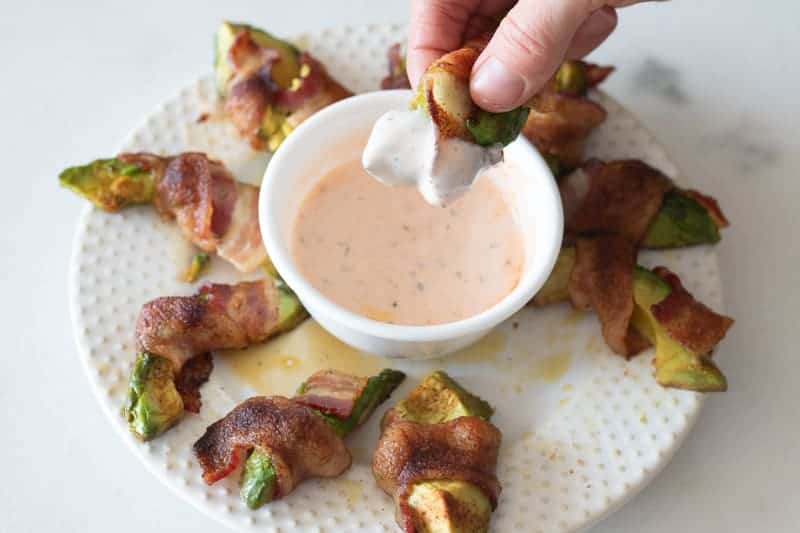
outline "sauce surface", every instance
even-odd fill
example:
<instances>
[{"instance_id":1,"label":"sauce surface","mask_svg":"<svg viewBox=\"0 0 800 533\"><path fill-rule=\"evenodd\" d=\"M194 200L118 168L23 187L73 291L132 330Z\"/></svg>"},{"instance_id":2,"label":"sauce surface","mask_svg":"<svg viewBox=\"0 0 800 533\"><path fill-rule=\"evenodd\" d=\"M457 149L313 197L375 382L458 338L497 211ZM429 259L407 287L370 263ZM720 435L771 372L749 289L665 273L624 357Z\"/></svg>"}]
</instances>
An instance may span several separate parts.
<instances>
[{"instance_id":1,"label":"sauce surface","mask_svg":"<svg viewBox=\"0 0 800 533\"><path fill-rule=\"evenodd\" d=\"M428 325L457 321L482 312L497 303L517 286L523 266L524 254L521 232L501 194L489 179L479 179L469 192L445 208L430 206L412 187L388 187L376 181L364 170L360 161L354 160L335 168L319 181L303 201L293 229L291 252L299 269L312 285L331 300L356 313L383 322L408 325Z\"/></svg>"}]
</instances>

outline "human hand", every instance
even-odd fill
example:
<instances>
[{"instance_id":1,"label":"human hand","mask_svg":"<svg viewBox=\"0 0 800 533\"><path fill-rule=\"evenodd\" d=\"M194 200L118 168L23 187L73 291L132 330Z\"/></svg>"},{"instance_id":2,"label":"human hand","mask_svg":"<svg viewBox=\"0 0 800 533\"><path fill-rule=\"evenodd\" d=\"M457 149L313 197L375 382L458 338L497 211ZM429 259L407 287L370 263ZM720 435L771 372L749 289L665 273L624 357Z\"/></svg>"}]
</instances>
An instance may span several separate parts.
<instances>
[{"instance_id":1,"label":"human hand","mask_svg":"<svg viewBox=\"0 0 800 533\"><path fill-rule=\"evenodd\" d=\"M473 100L482 108L496 112L507 111L524 104L547 82L564 59L578 59L589 53L610 35L617 23L615 8L637 3L641 0L412 0L407 57L407 69L412 86L416 86L421 76L429 64L442 55L460 47L464 41L498 27L489 44L477 60L472 70L470 89Z\"/></svg>"}]
</instances>

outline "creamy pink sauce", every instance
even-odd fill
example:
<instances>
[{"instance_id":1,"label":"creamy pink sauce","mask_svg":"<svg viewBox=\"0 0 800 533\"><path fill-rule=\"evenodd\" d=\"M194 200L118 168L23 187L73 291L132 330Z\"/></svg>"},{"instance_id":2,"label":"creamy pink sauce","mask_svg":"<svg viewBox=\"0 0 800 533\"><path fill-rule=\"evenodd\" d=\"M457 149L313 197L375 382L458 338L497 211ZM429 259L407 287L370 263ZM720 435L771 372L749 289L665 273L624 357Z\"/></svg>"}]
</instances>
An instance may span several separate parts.
<instances>
[{"instance_id":1,"label":"creamy pink sauce","mask_svg":"<svg viewBox=\"0 0 800 533\"><path fill-rule=\"evenodd\" d=\"M488 309L513 290L519 280L524 260L523 242L520 230L500 192L488 179L479 179L470 191L445 208L430 206L413 187L386 187L368 175L357 159L335 168L318 182L303 201L293 229L291 252L302 274L325 296L355 313L384 322L408 325L440 324L464 319Z\"/></svg>"}]
</instances>

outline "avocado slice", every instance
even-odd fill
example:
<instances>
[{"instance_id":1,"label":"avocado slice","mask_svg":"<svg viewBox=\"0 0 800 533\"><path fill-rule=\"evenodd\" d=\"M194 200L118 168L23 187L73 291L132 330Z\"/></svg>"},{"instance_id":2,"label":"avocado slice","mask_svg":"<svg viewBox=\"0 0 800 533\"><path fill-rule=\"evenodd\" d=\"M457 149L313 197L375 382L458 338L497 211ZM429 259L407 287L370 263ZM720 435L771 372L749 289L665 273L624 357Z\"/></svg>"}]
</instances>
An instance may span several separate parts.
<instances>
[{"instance_id":1,"label":"avocado slice","mask_svg":"<svg viewBox=\"0 0 800 533\"><path fill-rule=\"evenodd\" d=\"M478 416L488 421L495 410L484 400L470 393L443 371L435 371L429 375L410 393L408 397L395 407L395 411L404 419L426 424L432 424L446 422L464 416Z\"/></svg>"},{"instance_id":2,"label":"avocado slice","mask_svg":"<svg viewBox=\"0 0 800 533\"><path fill-rule=\"evenodd\" d=\"M662 206L650 225L642 244L649 248L671 248L703 244L713 244L720 241L720 232L707 209L694 199L679 190L672 190L665 195Z\"/></svg>"},{"instance_id":3,"label":"avocado slice","mask_svg":"<svg viewBox=\"0 0 800 533\"><path fill-rule=\"evenodd\" d=\"M349 417L345 419L326 414L321 414L326 421L340 436L344 437L366 421L379 405L385 401L391 394L405 379L405 373L391 369L384 369L377 375L369 378L361 393L354 403L353 409ZM306 384L302 384L298 390L298 395L302 395Z\"/></svg>"},{"instance_id":4,"label":"avocado slice","mask_svg":"<svg viewBox=\"0 0 800 533\"><path fill-rule=\"evenodd\" d=\"M279 292L279 320L278 325L275 331L275 335L291 330L305 320L309 315L296 295L283 281L278 279L275 284Z\"/></svg>"},{"instance_id":5,"label":"avocado slice","mask_svg":"<svg viewBox=\"0 0 800 533\"><path fill-rule=\"evenodd\" d=\"M492 511L490 502L483 492L474 485L463 481L428 481L412 485L408 500L414 522L419 533L485 533L488 529L489 518Z\"/></svg>"},{"instance_id":6,"label":"avocado slice","mask_svg":"<svg viewBox=\"0 0 800 533\"><path fill-rule=\"evenodd\" d=\"M554 267L545 283L539 290L533 299L534 305L543 306L568 300L569 296L568 285L571 274L575 264L576 256L576 252L575 247L561 248Z\"/></svg>"},{"instance_id":7,"label":"avocado slice","mask_svg":"<svg viewBox=\"0 0 800 533\"><path fill-rule=\"evenodd\" d=\"M269 455L253 449L246 462L240 478L240 497L250 509L256 509L273 500L277 486L277 475Z\"/></svg>"},{"instance_id":8,"label":"avocado slice","mask_svg":"<svg viewBox=\"0 0 800 533\"><path fill-rule=\"evenodd\" d=\"M59 181L61 185L84 197L97 207L109 212L114 212L131 205L152 203L155 193L157 176L153 170L148 171L135 164L126 163L116 158L109 159L99 159L85 165L67 168L59 174Z\"/></svg>"},{"instance_id":9,"label":"avocado slice","mask_svg":"<svg viewBox=\"0 0 800 533\"><path fill-rule=\"evenodd\" d=\"M527 119L530 108L522 106L507 112L495 113L480 109L473 113L466 121L466 127L476 143L483 146L492 146L498 144L505 146L514 141L518 136Z\"/></svg>"},{"instance_id":10,"label":"avocado slice","mask_svg":"<svg viewBox=\"0 0 800 533\"><path fill-rule=\"evenodd\" d=\"M298 76L300 70L299 59L300 51L293 45L286 41L278 39L267 32L248 25L223 21L216 32L214 64L217 88L220 95L224 96L227 91L227 85L233 75L232 69L227 59L229 51L237 35L243 30L250 32L252 38L257 44L274 49L280 54L280 59L273 65L270 73L273 81L281 88L287 89L292 85L292 80Z\"/></svg>"},{"instance_id":11,"label":"avocado slice","mask_svg":"<svg viewBox=\"0 0 800 533\"><path fill-rule=\"evenodd\" d=\"M488 529L492 509L490 501L478 487L465 481L443 480L428 480L412 485L408 500L415 526L420 533L485 533ZM436 371L426 377L395 409L399 417L419 423L430 424L446 422L464 416L477 416L488 421L495 410L487 402L469 392L443 371Z\"/></svg>"},{"instance_id":12,"label":"avocado slice","mask_svg":"<svg viewBox=\"0 0 800 533\"><path fill-rule=\"evenodd\" d=\"M584 64L580 61L570 60L572 61L565 61L558 69L555 76L555 87L557 92L573 96L581 96L585 95L588 89Z\"/></svg>"},{"instance_id":13,"label":"avocado slice","mask_svg":"<svg viewBox=\"0 0 800 533\"><path fill-rule=\"evenodd\" d=\"M726 391L727 387L726 378L707 354L694 353L672 339L660 324L655 320L650 309L652 305L661 302L671 291L670 285L647 269L637 266L634 272L634 300L636 304L632 318L632 325L655 346L656 353L654 362L656 381L663 386L705 392Z\"/></svg>"},{"instance_id":14,"label":"avocado slice","mask_svg":"<svg viewBox=\"0 0 800 533\"><path fill-rule=\"evenodd\" d=\"M175 386L175 373L172 362L165 358L142 351L137 358L129 381L128 398L124 413L127 418L130 431L138 438L144 441L150 440L167 430L179 420L184 410L183 401Z\"/></svg>"}]
</instances>

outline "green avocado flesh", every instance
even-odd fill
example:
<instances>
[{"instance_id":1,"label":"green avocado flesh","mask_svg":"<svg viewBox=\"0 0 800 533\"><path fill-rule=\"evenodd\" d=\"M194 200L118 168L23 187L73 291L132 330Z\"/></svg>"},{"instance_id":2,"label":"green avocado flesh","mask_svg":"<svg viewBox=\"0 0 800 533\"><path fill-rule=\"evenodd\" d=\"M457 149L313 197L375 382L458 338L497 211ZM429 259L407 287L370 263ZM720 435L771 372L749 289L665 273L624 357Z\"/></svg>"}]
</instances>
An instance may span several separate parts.
<instances>
[{"instance_id":1,"label":"green avocado flesh","mask_svg":"<svg viewBox=\"0 0 800 533\"><path fill-rule=\"evenodd\" d=\"M490 502L483 492L474 485L463 481L427 481L412 485L408 500L415 526L419 533L485 533L488 529L492 510Z\"/></svg>"},{"instance_id":2,"label":"green avocado flesh","mask_svg":"<svg viewBox=\"0 0 800 533\"><path fill-rule=\"evenodd\" d=\"M390 369L384 369L378 375L370 377L354 404L352 412L348 418L343 419L327 414L321 414L326 421L341 437L350 433L366 421L379 405L385 401L391 394L405 379L405 373ZM298 390L298 395L302 395L305 388L303 384Z\"/></svg>"},{"instance_id":3,"label":"green avocado flesh","mask_svg":"<svg viewBox=\"0 0 800 533\"><path fill-rule=\"evenodd\" d=\"M504 113L494 113L480 109L469 118L466 123L466 128L472 135L476 143L483 146L491 146L496 144L507 145L516 139L525 123L530 111L529 107L520 107Z\"/></svg>"},{"instance_id":4,"label":"green avocado flesh","mask_svg":"<svg viewBox=\"0 0 800 533\"><path fill-rule=\"evenodd\" d=\"M246 462L240 478L240 497L250 509L256 509L269 502L274 498L277 485L277 476L272 463L270 456L254 449L250 454Z\"/></svg>"},{"instance_id":5,"label":"green avocado flesh","mask_svg":"<svg viewBox=\"0 0 800 533\"><path fill-rule=\"evenodd\" d=\"M648 269L638 266L634 270L633 285L635 307L630 324L655 346L655 373L656 381L663 386L705 392L723 391L727 389L726 378L707 354L699 354L693 353L669 336L667 332L655 319L650 310L651 306L663 300L671 291L670 286ZM569 300L568 284L575 261L575 247L569 247L561 250L556 266L547 281L534 298L533 302L537 305L545 305Z\"/></svg>"},{"instance_id":6,"label":"green avocado flesh","mask_svg":"<svg viewBox=\"0 0 800 533\"><path fill-rule=\"evenodd\" d=\"M281 333L291 330L308 317L308 313L302 305L298 297L279 279L276 283L280 294L279 307L279 321L276 333Z\"/></svg>"},{"instance_id":7,"label":"green avocado flesh","mask_svg":"<svg viewBox=\"0 0 800 533\"><path fill-rule=\"evenodd\" d=\"M673 190L666 194L661 208L650 225L642 244L649 248L672 248L703 244L712 244L720 241L720 235L719 230L706 208L690 197L677 190Z\"/></svg>"},{"instance_id":8,"label":"green avocado flesh","mask_svg":"<svg viewBox=\"0 0 800 533\"><path fill-rule=\"evenodd\" d=\"M662 301L672 291L669 285L649 270L637 266L634 273L634 300L636 304L632 318L632 325L655 345L655 373L656 381L663 386L705 392L723 391L727 389L727 382L725 377L708 355L693 353L670 337L666 331L655 319L650 310L651 306Z\"/></svg>"},{"instance_id":9,"label":"green avocado flesh","mask_svg":"<svg viewBox=\"0 0 800 533\"><path fill-rule=\"evenodd\" d=\"M125 163L115 158L109 159L98 159L86 165L67 168L59 174L59 180L60 184L85 198L101 209L108 211L115 211L131 205L152 203L155 193L156 181L152 172L144 170L137 165Z\"/></svg>"},{"instance_id":10,"label":"green avocado flesh","mask_svg":"<svg viewBox=\"0 0 800 533\"><path fill-rule=\"evenodd\" d=\"M129 382L128 401L124 411L128 421L130 431L141 440L149 440L159 435L168 429L178 421L182 415L184 407L183 401L174 384L175 374L172 363L168 359L145 352L137 357Z\"/></svg>"},{"instance_id":11,"label":"green avocado flesh","mask_svg":"<svg viewBox=\"0 0 800 533\"><path fill-rule=\"evenodd\" d=\"M395 409L399 415L406 419L422 423L431 424L445 422L464 416L478 416L488 421L495 410L485 401L467 391L443 371L436 371L425 378L422 383L411 392Z\"/></svg>"},{"instance_id":12,"label":"green avocado flesh","mask_svg":"<svg viewBox=\"0 0 800 533\"><path fill-rule=\"evenodd\" d=\"M468 482L451 480L430 480L417 483L412 486L408 501L415 526L420 533L482 533L487 532L492 510L489 499L478 487ZM463 416L477 416L489 421L494 409L485 401L465 389L443 371L436 371L425 378L395 409L402 418L421 423L432 424L450 421Z\"/></svg>"}]
</instances>

